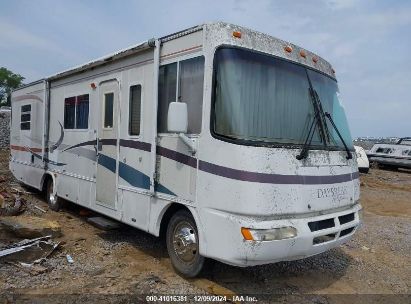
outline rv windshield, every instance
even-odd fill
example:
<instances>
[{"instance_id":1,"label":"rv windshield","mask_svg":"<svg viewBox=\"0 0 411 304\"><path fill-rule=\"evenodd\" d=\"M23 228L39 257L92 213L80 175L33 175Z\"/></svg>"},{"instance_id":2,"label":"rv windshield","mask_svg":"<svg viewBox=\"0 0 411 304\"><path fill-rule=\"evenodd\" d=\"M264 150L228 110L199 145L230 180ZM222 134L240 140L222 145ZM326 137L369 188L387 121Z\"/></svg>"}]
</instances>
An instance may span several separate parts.
<instances>
[{"instance_id":1,"label":"rv windshield","mask_svg":"<svg viewBox=\"0 0 411 304\"><path fill-rule=\"evenodd\" d=\"M338 98L338 87L336 81L318 72L304 68L304 67L272 56L266 55L243 49L226 47L218 49L215 56L215 68L213 133L226 139L255 145L262 144L303 145L315 112L309 93L309 87L308 76L321 101L324 112L329 112L349 148L354 149L344 110ZM322 139L317 128L311 142L311 147L338 149L344 149L343 144L330 124L328 127L329 135L325 144ZM328 123L324 119L323 124Z\"/></svg>"}]
</instances>

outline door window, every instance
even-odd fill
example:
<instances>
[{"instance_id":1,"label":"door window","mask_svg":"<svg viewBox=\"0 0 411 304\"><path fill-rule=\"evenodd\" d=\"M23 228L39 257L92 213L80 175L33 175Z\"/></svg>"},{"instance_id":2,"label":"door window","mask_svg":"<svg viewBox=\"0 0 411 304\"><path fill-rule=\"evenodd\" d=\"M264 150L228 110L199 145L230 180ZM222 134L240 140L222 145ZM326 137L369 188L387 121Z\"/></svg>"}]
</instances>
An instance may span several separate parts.
<instances>
[{"instance_id":1,"label":"door window","mask_svg":"<svg viewBox=\"0 0 411 304\"><path fill-rule=\"evenodd\" d=\"M104 128L111 129L109 128L113 128L113 107L114 97L114 93L107 93L103 96L105 96L104 101Z\"/></svg>"},{"instance_id":2,"label":"door window","mask_svg":"<svg viewBox=\"0 0 411 304\"><path fill-rule=\"evenodd\" d=\"M140 135L140 131L141 111L141 97L142 89L141 85L135 85L130 87L130 93L129 91L130 96L129 103L129 134L132 135Z\"/></svg>"}]
</instances>

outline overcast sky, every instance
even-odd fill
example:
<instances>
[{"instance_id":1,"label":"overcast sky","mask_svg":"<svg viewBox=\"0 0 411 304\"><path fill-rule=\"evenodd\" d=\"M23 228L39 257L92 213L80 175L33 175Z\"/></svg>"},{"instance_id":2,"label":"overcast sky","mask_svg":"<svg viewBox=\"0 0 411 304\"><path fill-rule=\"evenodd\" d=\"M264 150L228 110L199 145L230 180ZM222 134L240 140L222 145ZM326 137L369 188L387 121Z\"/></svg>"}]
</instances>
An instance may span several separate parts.
<instances>
[{"instance_id":1,"label":"overcast sky","mask_svg":"<svg viewBox=\"0 0 411 304\"><path fill-rule=\"evenodd\" d=\"M72 1L12 1L0 0L0 64L25 77L27 82L36 80L136 43L209 21L224 21L248 27L297 44L322 56L334 66L353 136L411 136L411 1L337 0L298 1L273 0L249 1L244 0L168 1Z\"/></svg>"}]
</instances>

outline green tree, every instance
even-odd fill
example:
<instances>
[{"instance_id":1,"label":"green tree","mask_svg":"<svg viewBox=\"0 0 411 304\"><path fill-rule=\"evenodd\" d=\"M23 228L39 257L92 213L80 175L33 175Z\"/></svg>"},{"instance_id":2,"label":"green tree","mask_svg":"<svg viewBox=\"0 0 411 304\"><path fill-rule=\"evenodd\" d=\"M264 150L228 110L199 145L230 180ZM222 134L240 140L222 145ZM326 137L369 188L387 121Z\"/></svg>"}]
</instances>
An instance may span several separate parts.
<instances>
[{"instance_id":1,"label":"green tree","mask_svg":"<svg viewBox=\"0 0 411 304\"><path fill-rule=\"evenodd\" d=\"M24 79L21 75L13 73L13 72L4 67L0 67L0 106L5 105L10 106L11 104L11 91L19 87Z\"/></svg>"}]
</instances>

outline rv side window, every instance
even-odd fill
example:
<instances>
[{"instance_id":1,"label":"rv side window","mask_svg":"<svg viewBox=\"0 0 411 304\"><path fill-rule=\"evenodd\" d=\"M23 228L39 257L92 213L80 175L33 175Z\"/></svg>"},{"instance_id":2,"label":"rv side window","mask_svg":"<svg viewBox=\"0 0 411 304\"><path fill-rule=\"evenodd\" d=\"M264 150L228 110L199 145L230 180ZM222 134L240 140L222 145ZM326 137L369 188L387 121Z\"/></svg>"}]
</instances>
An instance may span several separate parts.
<instances>
[{"instance_id":1,"label":"rv side window","mask_svg":"<svg viewBox=\"0 0 411 304\"><path fill-rule=\"evenodd\" d=\"M30 130L31 118L31 105L23 105L21 108L21 130Z\"/></svg>"},{"instance_id":2,"label":"rv side window","mask_svg":"<svg viewBox=\"0 0 411 304\"><path fill-rule=\"evenodd\" d=\"M197 134L201 132L202 112L203 93L204 73L204 57L202 56L182 61L180 62L179 73L179 90L178 101L187 103L188 117L188 134Z\"/></svg>"},{"instance_id":3,"label":"rv side window","mask_svg":"<svg viewBox=\"0 0 411 304\"><path fill-rule=\"evenodd\" d=\"M89 108L89 96L90 95L86 94L85 95L77 96L76 111L76 129L88 129Z\"/></svg>"},{"instance_id":4,"label":"rv side window","mask_svg":"<svg viewBox=\"0 0 411 304\"><path fill-rule=\"evenodd\" d=\"M88 129L89 107L89 95L87 94L78 96L65 98L64 107L64 129Z\"/></svg>"},{"instance_id":5,"label":"rv side window","mask_svg":"<svg viewBox=\"0 0 411 304\"><path fill-rule=\"evenodd\" d=\"M105 93L104 106L104 128L113 128L113 109L114 93L107 93L106 95Z\"/></svg>"},{"instance_id":6,"label":"rv side window","mask_svg":"<svg viewBox=\"0 0 411 304\"><path fill-rule=\"evenodd\" d=\"M175 63L161 66L159 72L159 89L158 96L159 100L158 109L158 132L163 133L167 132L167 118L168 106L170 102L178 101L187 103L188 113L188 134L197 134L201 132L202 110L203 94L204 72L204 57L200 56Z\"/></svg>"},{"instance_id":7,"label":"rv side window","mask_svg":"<svg viewBox=\"0 0 411 304\"><path fill-rule=\"evenodd\" d=\"M176 101L177 75L177 66L176 62L171 64L165 65L160 67L159 72L158 98L158 114L157 127L159 133L163 133L167 132L167 118L168 106L170 102Z\"/></svg>"},{"instance_id":8,"label":"rv side window","mask_svg":"<svg viewBox=\"0 0 411 304\"><path fill-rule=\"evenodd\" d=\"M135 85L130 87L129 106L129 135L140 135L140 130L141 110L141 93L142 95L141 85Z\"/></svg>"}]
</instances>

